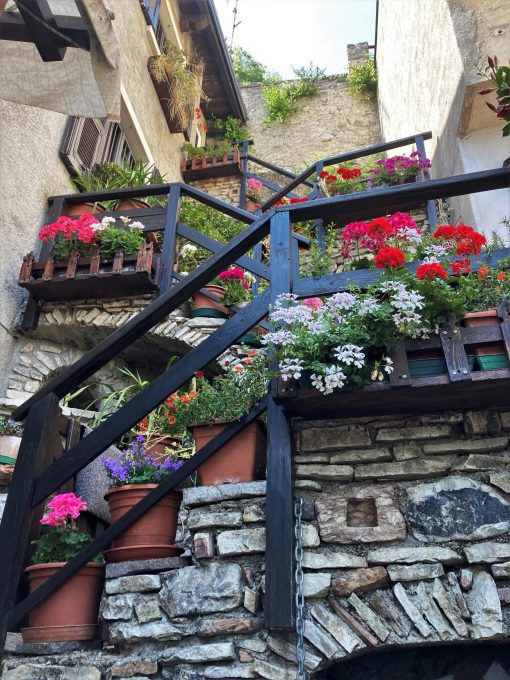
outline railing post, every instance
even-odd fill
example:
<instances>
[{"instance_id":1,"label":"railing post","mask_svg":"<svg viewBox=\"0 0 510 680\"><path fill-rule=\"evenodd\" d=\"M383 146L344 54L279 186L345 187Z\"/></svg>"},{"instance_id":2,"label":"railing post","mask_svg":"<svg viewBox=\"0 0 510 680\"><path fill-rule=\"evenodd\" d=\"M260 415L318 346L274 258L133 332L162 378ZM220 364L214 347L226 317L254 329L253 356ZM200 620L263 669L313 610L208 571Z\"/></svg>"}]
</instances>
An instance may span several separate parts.
<instances>
[{"instance_id":1,"label":"railing post","mask_svg":"<svg viewBox=\"0 0 510 680\"><path fill-rule=\"evenodd\" d=\"M248 156L250 144L250 140L243 140L241 144L241 149L243 156L241 160L241 179L240 188L239 203L239 207L246 210L246 191L247 183L248 161Z\"/></svg>"},{"instance_id":2,"label":"railing post","mask_svg":"<svg viewBox=\"0 0 510 680\"><path fill-rule=\"evenodd\" d=\"M168 203L163 242L162 255L162 272L160 280L159 296L167 291L170 286L176 257L176 249L177 227L180 205L180 187L175 183L171 188L168 197Z\"/></svg>"},{"instance_id":3,"label":"railing post","mask_svg":"<svg viewBox=\"0 0 510 680\"><path fill-rule=\"evenodd\" d=\"M292 483L291 436L290 425L282 409L274 400L272 393L268 402L268 425L266 527L266 578L265 623L269 629L279 629L292 628L294 624L294 526L292 496ZM281 211L271 218L271 258L270 262L271 282L271 303L274 304L276 297L281 294L292 290L291 273L292 269L291 228L289 212Z\"/></svg>"},{"instance_id":4,"label":"railing post","mask_svg":"<svg viewBox=\"0 0 510 680\"><path fill-rule=\"evenodd\" d=\"M26 421L21 444L0 526L0 545L2 549L2 557L0 561L0 657L3 651L7 631L6 626L6 619L16 600L19 582L24 568L29 541L35 539L38 533L38 520L42 515L44 507L32 508L32 499L37 476L53 461L56 445L58 449L59 398L54 393L50 393L30 409Z\"/></svg>"},{"instance_id":5,"label":"railing post","mask_svg":"<svg viewBox=\"0 0 510 680\"><path fill-rule=\"evenodd\" d=\"M427 200L427 214L430 230L434 231L438 222L436 206L434 200ZM415 140L416 148L422 159L426 159L426 153L423 135L416 135ZM424 180L430 180L430 172L428 168L423 169Z\"/></svg>"}]
</instances>

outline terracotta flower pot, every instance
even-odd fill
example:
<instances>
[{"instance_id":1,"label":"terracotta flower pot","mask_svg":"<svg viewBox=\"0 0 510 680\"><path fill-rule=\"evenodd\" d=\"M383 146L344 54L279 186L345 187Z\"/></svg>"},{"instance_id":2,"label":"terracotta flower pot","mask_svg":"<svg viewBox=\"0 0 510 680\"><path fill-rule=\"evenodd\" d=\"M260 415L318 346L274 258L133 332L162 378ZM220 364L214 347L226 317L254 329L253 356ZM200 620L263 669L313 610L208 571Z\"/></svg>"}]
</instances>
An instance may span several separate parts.
<instances>
[{"instance_id":1,"label":"terracotta flower pot","mask_svg":"<svg viewBox=\"0 0 510 680\"><path fill-rule=\"evenodd\" d=\"M0 457L3 456L14 459L18 458L17 457L21 441L21 437L9 435L0 435Z\"/></svg>"},{"instance_id":2,"label":"terracotta flower pot","mask_svg":"<svg viewBox=\"0 0 510 680\"><path fill-rule=\"evenodd\" d=\"M197 469L202 486L211 486L224 483L238 483L264 479L266 458L266 434L264 425L259 421L253 421ZM230 423L215 423L210 425L197 425L192 428L197 452L202 448L226 427Z\"/></svg>"},{"instance_id":3,"label":"terracotta flower pot","mask_svg":"<svg viewBox=\"0 0 510 680\"><path fill-rule=\"evenodd\" d=\"M246 211L253 212L255 212L261 208L261 204L253 199L247 198L246 201Z\"/></svg>"},{"instance_id":4,"label":"terracotta flower pot","mask_svg":"<svg viewBox=\"0 0 510 680\"><path fill-rule=\"evenodd\" d=\"M112 543L112 547L105 552L108 562L128 561L160 558L179 555L183 550L174 545L177 526L179 509L182 497L181 491L171 491L117 538ZM157 484L134 484L110 488L105 496L110 508L112 524L133 507L139 501L156 488Z\"/></svg>"},{"instance_id":5,"label":"terracotta flower pot","mask_svg":"<svg viewBox=\"0 0 510 680\"><path fill-rule=\"evenodd\" d=\"M206 316L227 318L228 314L228 310L226 306L222 305L206 296L199 291L193 294L194 308L192 313L192 317L208 317ZM220 298L224 297L225 290L222 286L214 284L207 284L204 288L209 292L214 294Z\"/></svg>"},{"instance_id":6,"label":"terracotta flower pot","mask_svg":"<svg viewBox=\"0 0 510 680\"><path fill-rule=\"evenodd\" d=\"M66 216L74 217L78 217L83 214L90 213L101 213L105 212L105 207L101 203L86 202L82 203L78 203L71 205L67 207L65 212Z\"/></svg>"},{"instance_id":7,"label":"terracotta flower pot","mask_svg":"<svg viewBox=\"0 0 510 680\"><path fill-rule=\"evenodd\" d=\"M28 627L21 629L24 643L75 640L88 640L96 638L98 613L104 578L104 565L95 563L87 563L67 581L43 602L32 610L28 616ZM35 591L66 563L50 563L29 566L24 570L28 578L31 593Z\"/></svg>"},{"instance_id":8,"label":"terracotta flower pot","mask_svg":"<svg viewBox=\"0 0 510 680\"><path fill-rule=\"evenodd\" d=\"M154 444L148 443L147 450L154 454L155 460L157 462L161 462L165 461L168 456L167 449L173 450L182 443L178 439L168 436L157 440Z\"/></svg>"},{"instance_id":9,"label":"terracotta flower pot","mask_svg":"<svg viewBox=\"0 0 510 680\"><path fill-rule=\"evenodd\" d=\"M463 325L466 327L476 327L500 325L500 320L495 308L484 311L467 313L463 315L461 320ZM489 344L477 346L474 347L474 354L477 356L504 354L506 355L505 347L502 341L499 343Z\"/></svg>"},{"instance_id":10,"label":"terracotta flower pot","mask_svg":"<svg viewBox=\"0 0 510 680\"><path fill-rule=\"evenodd\" d=\"M126 211L135 209L140 208L149 208L151 207L149 203L145 201L140 199L133 198L131 199L126 199L120 200L116 208L116 211Z\"/></svg>"}]
</instances>

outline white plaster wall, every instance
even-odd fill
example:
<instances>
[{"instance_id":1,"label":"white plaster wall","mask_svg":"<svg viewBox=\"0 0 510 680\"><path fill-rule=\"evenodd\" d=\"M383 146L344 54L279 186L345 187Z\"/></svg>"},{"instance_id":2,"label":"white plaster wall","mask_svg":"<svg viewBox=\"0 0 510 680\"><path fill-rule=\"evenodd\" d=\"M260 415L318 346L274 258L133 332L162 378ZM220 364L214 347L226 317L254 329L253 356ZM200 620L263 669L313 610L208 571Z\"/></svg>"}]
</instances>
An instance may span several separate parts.
<instances>
[{"instance_id":1,"label":"white plaster wall","mask_svg":"<svg viewBox=\"0 0 510 680\"><path fill-rule=\"evenodd\" d=\"M510 156L510 138L502 138L500 128L491 127L473 133L468 137L460 141L460 146L465 172L473 172L502 166L504 160ZM472 194L471 202L476 224L487 234L494 230L508 240L510 236L508 229L501 223L504 218L510 219L510 188L495 191Z\"/></svg>"},{"instance_id":2,"label":"white plaster wall","mask_svg":"<svg viewBox=\"0 0 510 680\"><path fill-rule=\"evenodd\" d=\"M0 193L2 204L0 216L0 390L4 387L7 366L14 348L14 323L25 297L24 290L17 285L17 280L24 255L35 248L37 231L44 222L48 196L71 192L69 176L57 153L67 119L65 115L0 100Z\"/></svg>"}]
</instances>

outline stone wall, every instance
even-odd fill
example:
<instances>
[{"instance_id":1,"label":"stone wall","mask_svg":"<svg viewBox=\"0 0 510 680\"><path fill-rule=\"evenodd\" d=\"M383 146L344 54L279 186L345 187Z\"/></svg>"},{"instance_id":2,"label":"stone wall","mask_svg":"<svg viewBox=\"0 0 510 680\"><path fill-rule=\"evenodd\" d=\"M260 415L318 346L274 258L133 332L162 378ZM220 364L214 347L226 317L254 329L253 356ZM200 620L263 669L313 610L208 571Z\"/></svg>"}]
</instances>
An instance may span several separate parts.
<instances>
[{"instance_id":1,"label":"stone wall","mask_svg":"<svg viewBox=\"0 0 510 680\"><path fill-rule=\"evenodd\" d=\"M510 636L510 412L471 411L295 423L295 489L303 499L305 638L308 671L312 673L340 664L372 649L508 640ZM181 542L186 549L183 557L157 561L108 565L101 611L103 650L63 647L25 646L15 635L10 636L6 680L26 678L140 678L194 680L205 678L263 678L285 680L295 678L295 634L264 629L265 482L184 489Z\"/></svg>"},{"instance_id":2,"label":"stone wall","mask_svg":"<svg viewBox=\"0 0 510 680\"><path fill-rule=\"evenodd\" d=\"M239 206L240 182L240 176L235 175L233 176L221 177L195 181L190 180L188 183L192 186L214 197L222 200L228 203L232 203Z\"/></svg>"},{"instance_id":3,"label":"stone wall","mask_svg":"<svg viewBox=\"0 0 510 680\"><path fill-rule=\"evenodd\" d=\"M242 87L242 94L249 114L248 127L249 136L254 140L253 154L265 160L297 173L318 159L376 144L380 141L379 119L376 104L361 101L347 89L347 84L343 79L319 81L317 97L303 98L298 101L299 110L283 124L273 123L264 129L266 114L261 85L253 85Z\"/></svg>"}]
</instances>

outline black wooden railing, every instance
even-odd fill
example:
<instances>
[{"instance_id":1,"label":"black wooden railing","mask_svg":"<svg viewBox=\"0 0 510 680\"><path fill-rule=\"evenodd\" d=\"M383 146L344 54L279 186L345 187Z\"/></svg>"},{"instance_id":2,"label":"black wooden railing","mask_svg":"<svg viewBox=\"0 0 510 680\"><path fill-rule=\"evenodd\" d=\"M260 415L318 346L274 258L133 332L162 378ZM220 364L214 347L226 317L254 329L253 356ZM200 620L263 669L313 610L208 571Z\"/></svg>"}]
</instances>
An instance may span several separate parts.
<instances>
[{"instance_id":1,"label":"black wooden railing","mask_svg":"<svg viewBox=\"0 0 510 680\"><path fill-rule=\"evenodd\" d=\"M328 294L344 288L347 282L346 275L332 275L315 279L294 279L292 223L308 220L347 219L373 217L424 201L507 187L510 179L510 168L494 170L318 200L269 210L261 216L256 216L180 183L60 197L53 199L52 217L58 216L65 205L83 201L168 195L168 206L164 209L165 233L162 258L164 287L161 295L135 317L104 340L13 412L15 419L27 419L20 450L0 529L1 558L0 565L0 620L2 645L6 631L20 625L27 613L46 598L92 557L105 548L125 529L266 408L268 412L266 583L265 615L267 628L287 628L293 625L293 535L290 425L281 406L276 401L276 384L264 400L239 422L230 426L129 512L108 529L35 592L16 604L19 584L27 559L29 542L36 536L43 503L47 497L154 409L199 370L215 359L260 321L268 313L268 307L280 293L294 291L300 296ZM207 338L82 440L73 444L55 461L55 451L59 448L60 400L213 279L221 270L236 261L270 280L270 286ZM247 228L227 245L208 243L214 251L208 261L184 279L171 285L177 233L192 235L199 243L201 236L178 224L180 196L189 196L248 224ZM270 234L270 273L245 255ZM155 229L162 219L161 209L151 209L153 214L143 211L147 229ZM361 271L348 274L362 285L371 274Z\"/></svg>"}]
</instances>

